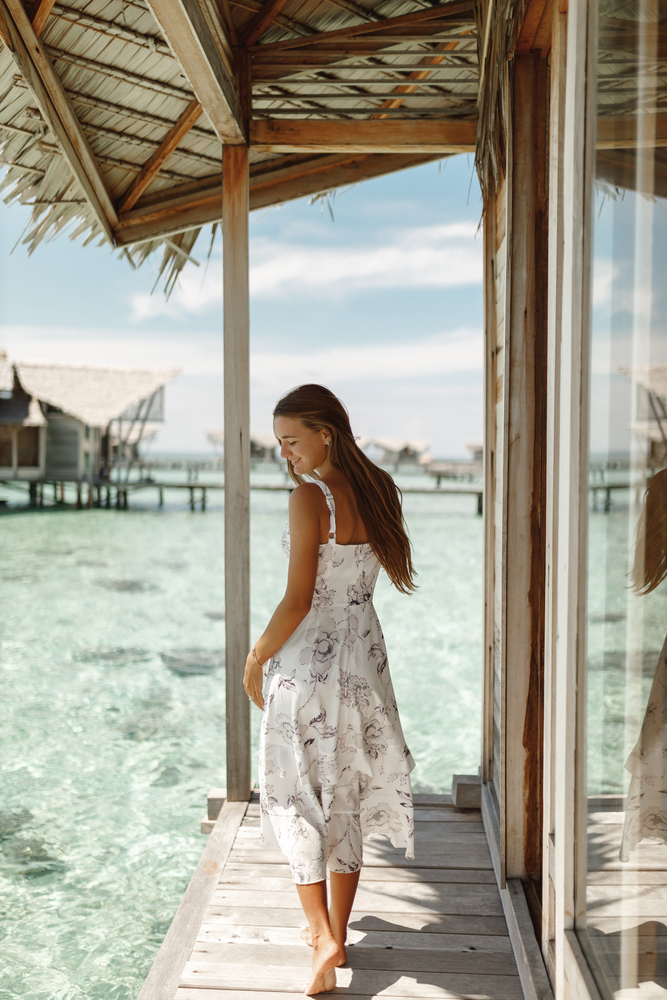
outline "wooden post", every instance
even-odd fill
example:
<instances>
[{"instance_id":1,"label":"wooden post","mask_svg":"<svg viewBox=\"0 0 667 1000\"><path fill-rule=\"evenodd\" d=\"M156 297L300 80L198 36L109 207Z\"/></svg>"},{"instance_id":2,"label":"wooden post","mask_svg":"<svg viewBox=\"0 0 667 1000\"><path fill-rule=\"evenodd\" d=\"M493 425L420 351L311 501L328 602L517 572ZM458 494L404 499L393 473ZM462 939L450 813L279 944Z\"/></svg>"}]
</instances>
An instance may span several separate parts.
<instances>
[{"instance_id":1,"label":"wooden post","mask_svg":"<svg viewBox=\"0 0 667 1000\"><path fill-rule=\"evenodd\" d=\"M547 160L548 66L538 50L514 58L511 197L511 265L509 273L509 326L505 370L508 413L508 431L506 452L507 484L507 533L504 563L507 590L505 651L506 705L504 807L506 878L541 878L542 763L544 604L544 513L546 349L547 223Z\"/></svg>"},{"instance_id":2,"label":"wooden post","mask_svg":"<svg viewBox=\"0 0 667 1000\"><path fill-rule=\"evenodd\" d=\"M226 757L228 801L248 800L250 792L250 704L242 684L244 666L250 643L249 516L250 482L249 405L249 315L248 238L249 186L248 151L246 147L224 144L223 149L223 273L224 337L224 476L226 655Z\"/></svg>"}]
</instances>

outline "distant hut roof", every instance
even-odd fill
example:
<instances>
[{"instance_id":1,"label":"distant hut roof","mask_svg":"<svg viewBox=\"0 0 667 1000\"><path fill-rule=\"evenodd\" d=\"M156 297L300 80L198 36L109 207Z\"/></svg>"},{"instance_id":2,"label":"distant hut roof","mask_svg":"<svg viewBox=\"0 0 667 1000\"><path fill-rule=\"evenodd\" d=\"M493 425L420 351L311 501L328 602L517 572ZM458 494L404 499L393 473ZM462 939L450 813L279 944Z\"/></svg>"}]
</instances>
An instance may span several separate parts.
<instances>
[{"instance_id":1,"label":"distant hut roof","mask_svg":"<svg viewBox=\"0 0 667 1000\"><path fill-rule=\"evenodd\" d=\"M651 365L633 367L629 366L622 366L620 369L623 373L638 383L641 387L659 397L663 400L667 402L667 365L663 364L653 364Z\"/></svg>"},{"instance_id":2,"label":"distant hut roof","mask_svg":"<svg viewBox=\"0 0 667 1000\"><path fill-rule=\"evenodd\" d=\"M474 0L318 0L277 0L199 0L192 4L174 0L71 0L33 5L30 17L20 0L4 0L0 30L0 163L8 167L1 185L7 199L32 206L32 217L23 240L32 252L39 243L64 231L87 242L110 242L139 263L154 249L163 248L169 284L183 266L203 225L221 222L221 142L242 142L249 133L252 208L281 202L438 158L474 146L478 76ZM421 143L402 134L392 151L365 152L367 143L333 155L295 140L296 150L275 149L272 126L289 121L296 127L342 122L351 127L370 123L374 130L422 122Z\"/></svg>"},{"instance_id":3,"label":"distant hut roof","mask_svg":"<svg viewBox=\"0 0 667 1000\"><path fill-rule=\"evenodd\" d=\"M19 392L6 399L0 399L0 424L17 424L27 427L33 427L46 426L47 422L40 407L38 400L24 393Z\"/></svg>"},{"instance_id":4,"label":"distant hut roof","mask_svg":"<svg viewBox=\"0 0 667 1000\"><path fill-rule=\"evenodd\" d=\"M5 351L0 351L0 392L11 390L13 383L13 377L12 370Z\"/></svg>"},{"instance_id":5,"label":"distant hut roof","mask_svg":"<svg viewBox=\"0 0 667 1000\"><path fill-rule=\"evenodd\" d=\"M372 440L374 444L388 452L397 453L407 450L419 454L426 451L430 445L429 441L421 439L383 438L374 437Z\"/></svg>"},{"instance_id":6,"label":"distant hut roof","mask_svg":"<svg viewBox=\"0 0 667 1000\"><path fill-rule=\"evenodd\" d=\"M16 362L14 367L20 384L27 394L60 409L90 426L105 427L114 419L118 418L130 407L151 396L179 373L179 369L153 369L82 366L29 362Z\"/></svg>"}]
</instances>

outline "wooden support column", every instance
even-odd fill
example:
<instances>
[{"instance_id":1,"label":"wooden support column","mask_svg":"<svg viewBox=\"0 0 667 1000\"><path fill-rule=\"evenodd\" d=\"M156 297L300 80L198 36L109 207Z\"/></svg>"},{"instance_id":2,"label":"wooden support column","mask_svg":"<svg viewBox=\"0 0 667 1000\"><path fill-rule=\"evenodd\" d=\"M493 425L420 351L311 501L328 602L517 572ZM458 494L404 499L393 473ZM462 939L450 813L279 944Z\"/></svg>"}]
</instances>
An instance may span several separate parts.
<instances>
[{"instance_id":1,"label":"wooden support column","mask_svg":"<svg viewBox=\"0 0 667 1000\"><path fill-rule=\"evenodd\" d=\"M249 164L247 147L224 144L223 149L223 283L224 351L225 588L226 632L226 727L227 801L248 800L250 793L250 703L243 687L243 672L250 641L250 582L249 555L250 537L249 514L250 488L249 393L249 288L248 267Z\"/></svg>"},{"instance_id":2,"label":"wooden support column","mask_svg":"<svg viewBox=\"0 0 667 1000\"><path fill-rule=\"evenodd\" d=\"M511 264L509 272L509 325L505 363L507 419L506 463L507 487L506 501L507 521L503 571L506 583L506 623L504 661L505 683L505 778L504 782L505 872L507 878L541 878L543 660L544 626L544 496L547 297L547 158L548 68L539 51L534 50L514 59L510 197L511 201Z\"/></svg>"}]
</instances>

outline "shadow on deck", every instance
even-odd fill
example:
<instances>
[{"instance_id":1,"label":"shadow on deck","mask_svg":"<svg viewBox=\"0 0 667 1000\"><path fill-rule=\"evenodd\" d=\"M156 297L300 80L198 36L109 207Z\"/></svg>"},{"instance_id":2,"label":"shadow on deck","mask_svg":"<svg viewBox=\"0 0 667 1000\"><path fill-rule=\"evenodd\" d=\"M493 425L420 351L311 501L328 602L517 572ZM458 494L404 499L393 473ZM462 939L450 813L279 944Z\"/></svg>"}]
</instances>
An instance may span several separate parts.
<instances>
[{"instance_id":1,"label":"shadow on deck","mask_svg":"<svg viewBox=\"0 0 667 1000\"><path fill-rule=\"evenodd\" d=\"M473 998L488 1000L522 1000L523 994L479 811L457 811L447 796L416 796L416 860L406 861L403 851L393 849L384 839L364 843L365 864L351 920L347 967L337 970L337 992L348 997ZM298 935L304 919L288 867L281 852L261 846L259 835L259 805L255 794L250 803L225 804L194 877L140 996L140 1000L236 1000L251 994L255 1000L284 1000L284 994L300 994L306 984L311 952Z\"/></svg>"}]
</instances>

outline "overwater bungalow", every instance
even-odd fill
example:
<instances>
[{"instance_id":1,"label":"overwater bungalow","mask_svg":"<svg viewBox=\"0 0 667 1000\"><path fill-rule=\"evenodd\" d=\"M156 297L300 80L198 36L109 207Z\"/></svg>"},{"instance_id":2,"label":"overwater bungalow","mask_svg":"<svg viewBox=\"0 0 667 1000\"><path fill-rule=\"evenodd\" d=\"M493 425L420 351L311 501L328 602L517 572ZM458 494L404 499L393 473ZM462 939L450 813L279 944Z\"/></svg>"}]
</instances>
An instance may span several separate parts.
<instances>
[{"instance_id":1,"label":"overwater bungalow","mask_svg":"<svg viewBox=\"0 0 667 1000\"><path fill-rule=\"evenodd\" d=\"M96 481L116 464L134 461L140 442L154 435L164 421L164 386L179 373L179 369L142 369L56 364L40 362L16 362L11 367L3 356L5 390L0 393L0 481L16 480L62 482Z\"/></svg>"},{"instance_id":2,"label":"overwater bungalow","mask_svg":"<svg viewBox=\"0 0 667 1000\"><path fill-rule=\"evenodd\" d=\"M663 996L667 985L667 855L664 811L646 790L666 788L662 755L630 758L631 798L625 761L643 731L650 683L660 685L666 624L664 591L627 587L645 486L656 469L633 425L656 420L639 370L665 361L666 141L667 23L664 4L651 0L191 0L0 1L0 127L5 196L31 206L28 247L68 226L71 235L118 248L136 264L160 248L167 289L193 253L200 228L223 221L225 428L232 443L225 453L226 663L244 663L249 641L249 514L248 211L462 152L474 152L484 201L485 395L485 633L481 813L467 816L442 797L418 804L417 860L405 866L391 850L368 852L362 924L376 945L354 953L347 981L354 996L631 998ZM142 1000L234 1000L252 990L272 999L299 988L281 968L293 914L280 897L281 859L258 849L250 793L250 710L238 670L226 676L227 792L211 796L208 846L142 991ZM600 529L590 505L589 464L606 465L618 454L626 456L632 483ZM660 721L654 740L664 746L664 711L651 701Z\"/></svg>"}]
</instances>

